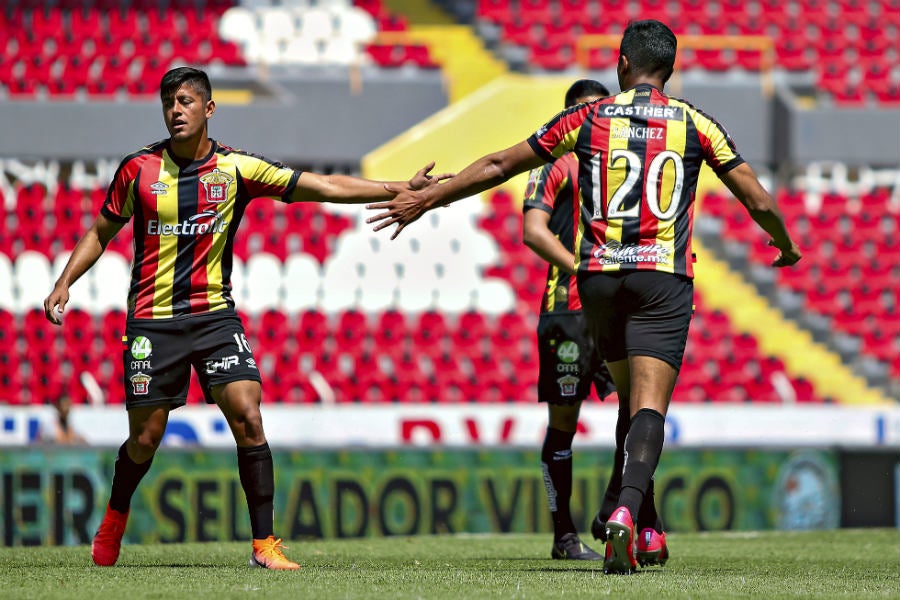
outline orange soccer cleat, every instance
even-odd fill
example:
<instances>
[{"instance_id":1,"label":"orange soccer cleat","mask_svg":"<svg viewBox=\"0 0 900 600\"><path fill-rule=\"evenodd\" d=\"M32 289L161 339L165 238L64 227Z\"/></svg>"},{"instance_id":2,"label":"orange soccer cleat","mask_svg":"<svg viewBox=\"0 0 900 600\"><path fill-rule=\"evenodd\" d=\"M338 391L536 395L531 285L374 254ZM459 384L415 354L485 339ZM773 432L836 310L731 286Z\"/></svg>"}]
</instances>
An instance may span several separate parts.
<instances>
[{"instance_id":1,"label":"orange soccer cleat","mask_svg":"<svg viewBox=\"0 0 900 600\"><path fill-rule=\"evenodd\" d=\"M285 556L283 552L284 547L281 539L277 539L270 535L264 539L253 539L253 549L249 563L252 566L276 570L296 570L300 568L298 564L291 561Z\"/></svg>"},{"instance_id":2,"label":"orange soccer cleat","mask_svg":"<svg viewBox=\"0 0 900 600\"><path fill-rule=\"evenodd\" d=\"M120 552L121 543L127 523L129 512L122 513L107 506L106 511L93 540L91 548L91 555L95 564L99 566L113 566L116 562Z\"/></svg>"}]
</instances>

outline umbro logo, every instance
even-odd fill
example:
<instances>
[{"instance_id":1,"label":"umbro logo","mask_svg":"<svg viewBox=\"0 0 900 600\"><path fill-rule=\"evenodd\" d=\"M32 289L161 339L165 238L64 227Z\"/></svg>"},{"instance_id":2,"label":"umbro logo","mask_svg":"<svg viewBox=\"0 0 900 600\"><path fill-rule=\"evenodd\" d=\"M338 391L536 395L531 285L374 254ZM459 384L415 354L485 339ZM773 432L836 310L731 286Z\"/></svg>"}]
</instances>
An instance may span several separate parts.
<instances>
[{"instance_id":1,"label":"umbro logo","mask_svg":"<svg viewBox=\"0 0 900 600\"><path fill-rule=\"evenodd\" d=\"M152 194L157 195L162 195L166 194L169 186L165 182L157 181L149 186Z\"/></svg>"},{"instance_id":2,"label":"umbro logo","mask_svg":"<svg viewBox=\"0 0 900 600\"><path fill-rule=\"evenodd\" d=\"M553 459L555 461L571 460L573 454L571 449L567 450L561 450L554 452Z\"/></svg>"}]
</instances>

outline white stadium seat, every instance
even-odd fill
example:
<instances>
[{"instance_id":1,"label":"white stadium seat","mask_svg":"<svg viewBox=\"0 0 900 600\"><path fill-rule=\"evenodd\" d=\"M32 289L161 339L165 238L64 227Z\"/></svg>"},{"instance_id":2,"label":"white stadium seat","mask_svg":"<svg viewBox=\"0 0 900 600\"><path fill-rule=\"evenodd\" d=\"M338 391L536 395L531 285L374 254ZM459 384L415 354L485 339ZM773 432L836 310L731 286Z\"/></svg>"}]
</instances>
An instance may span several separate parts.
<instances>
[{"instance_id":1,"label":"white stadium seat","mask_svg":"<svg viewBox=\"0 0 900 600\"><path fill-rule=\"evenodd\" d=\"M377 34L377 26L373 18L368 12L361 8L355 7L349 7L342 9L334 9L335 21L337 33L342 39L347 39L359 44L367 43L373 40Z\"/></svg>"},{"instance_id":2,"label":"white stadium seat","mask_svg":"<svg viewBox=\"0 0 900 600\"><path fill-rule=\"evenodd\" d=\"M333 36L335 32L334 28L335 20L331 11L323 8L312 8L302 12L298 31L298 35L309 39L320 40L326 40Z\"/></svg>"},{"instance_id":3,"label":"white stadium seat","mask_svg":"<svg viewBox=\"0 0 900 600\"><path fill-rule=\"evenodd\" d=\"M245 283L246 289L243 303L238 306L245 309L249 314L259 314L270 309L277 309L281 302L281 293L283 269L281 261L274 255L267 253L256 253L247 260L245 267Z\"/></svg>"},{"instance_id":4,"label":"white stadium seat","mask_svg":"<svg viewBox=\"0 0 900 600\"><path fill-rule=\"evenodd\" d=\"M16 311L17 304L15 296L14 283L14 273L12 263L5 253L0 253L0 309L12 312Z\"/></svg>"},{"instance_id":5,"label":"white stadium seat","mask_svg":"<svg viewBox=\"0 0 900 600\"><path fill-rule=\"evenodd\" d=\"M475 309L479 312L489 315L496 316L514 310L516 303L516 296L509 283L503 280L494 278L487 278L481 284L476 291L475 296Z\"/></svg>"},{"instance_id":6,"label":"white stadium seat","mask_svg":"<svg viewBox=\"0 0 900 600\"><path fill-rule=\"evenodd\" d=\"M114 309L122 309L125 305L130 283L130 265L123 255L116 252L106 251L91 269L91 286L92 290L90 306L85 308L95 314L103 314Z\"/></svg>"},{"instance_id":7,"label":"white stadium seat","mask_svg":"<svg viewBox=\"0 0 900 600\"><path fill-rule=\"evenodd\" d=\"M285 262L283 273L283 294L281 308L288 312L298 312L315 308L319 305L321 290L321 267L313 256L303 253L297 253L289 256Z\"/></svg>"},{"instance_id":8,"label":"white stadium seat","mask_svg":"<svg viewBox=\"0 0 900 600\"><path fill-rule=\"evenodd\" d=\"M246 8L238 7L231 7L225 11L219 21L218 28L219 36L224 40L233 42L242 45L257 41L259 36L256 19L254 13Z\"/></svg>"},{"instance_id":9,"label":"white stadium seat","mask_svg":"<svg viewBox=\"0 0 900 600\"><path fill-rule=\"evenodd\" d=\"M310 65L322 63L322 52L319 41L315 39L306 37L295 37L286 43L284 49L280 53L280 62L287 64Z\"/></svg>"},{"instance_id":10,"label":"white stadium seat","mask_svg":"<svg viewBox=\"0 0 900 600\"><path fill-rule=\"evenodd\" d=\"M16 257L14 270L17 294L17 300L18 312L23 313L33 308L43 309L43 301L52 289L53 281L50 263L44 255L38 252L25 250Z\"/></svg>"},{"instance_id":11,"label":"white stadium seat","mask_svg":"<svg viewBox=\"0 0 900 600\"><path fill-rule=\"evenodd\" d=\"M346 65L359 64L365 55L361 51L359 46L355 41L341 37L337 37L325 41L320 57L321 62L325 64L342 65Z\"/></svg>"},{"instance_id":12,"label":"white stadium seat","mask_svg":"<svg viewBox=\"0 0 900 600\"><path fill-rule=\"evenodd\" d=\"M246 297L245 265L240 258L234 256L231 274L232 296L238 308L241 308Z\"/></svg>"},{"instance_id":13,"label":"white stadium seat","mask_svg":"<svg viewBox=\"0 0 900 600\"><path fill-rule=\"evenodd\" d=\"M282 7L271 7L258 10L259 28L259 34L262 39L287 41L292 39L296 36L295 19L294 12Z\"/></svg>"}]
</instances>

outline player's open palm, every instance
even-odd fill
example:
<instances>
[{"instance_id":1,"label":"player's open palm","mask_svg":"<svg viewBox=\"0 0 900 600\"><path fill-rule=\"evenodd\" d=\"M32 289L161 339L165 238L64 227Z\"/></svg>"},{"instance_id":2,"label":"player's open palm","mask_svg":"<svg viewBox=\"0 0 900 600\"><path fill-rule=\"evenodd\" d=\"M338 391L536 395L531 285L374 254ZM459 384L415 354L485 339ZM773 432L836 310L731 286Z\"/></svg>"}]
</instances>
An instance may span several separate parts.
<instances>
[{"instance_id":1,"label":"player's open palm","mask_svg":"<svg viewBox=\"0 0 900 600\"><path fill-rule=\"evenodd\" d=\"M428 210L423 191L401 191L394 189L390 186L386 186L387 191L398 194L392 200L366 205L367 209L384 211L368 219L366 223L378 223L372 230L379 231L394 224L399 225L390 239L395 239L406 226L421 217Z\"/></svg>"}]
</instances>

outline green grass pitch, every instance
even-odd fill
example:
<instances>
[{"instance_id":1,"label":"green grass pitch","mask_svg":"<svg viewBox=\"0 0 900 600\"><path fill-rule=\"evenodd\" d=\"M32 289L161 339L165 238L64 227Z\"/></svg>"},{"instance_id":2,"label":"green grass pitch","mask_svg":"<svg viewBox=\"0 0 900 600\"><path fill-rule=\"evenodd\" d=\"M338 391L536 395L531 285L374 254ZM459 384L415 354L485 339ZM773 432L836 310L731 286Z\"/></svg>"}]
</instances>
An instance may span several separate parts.
<instances>
[{"instance_id":1,"label":"green grass pitch","mask_svg":"<svg viewBox=\"0 0 900 600\"><path fill-rule=\"evenodd\" d=\"M551 560L549 535L466 535L289 542L287 555L303 565L299 572L279 572L248 568L249 543L221 543L124 546L117 566L108 569L92 566L88 547L60 547L0 548L0 599L63 598L68 600L103 598L134 600L145 598L329 598L453 599L486 598L522 599L607 597L630 598L887 598L900 598L900 532L894 528L805 532L677 533L668 535L672 560L664 567L650 567L630 576L604 576L601 564Z\"/></svg>"}]
</instances>

